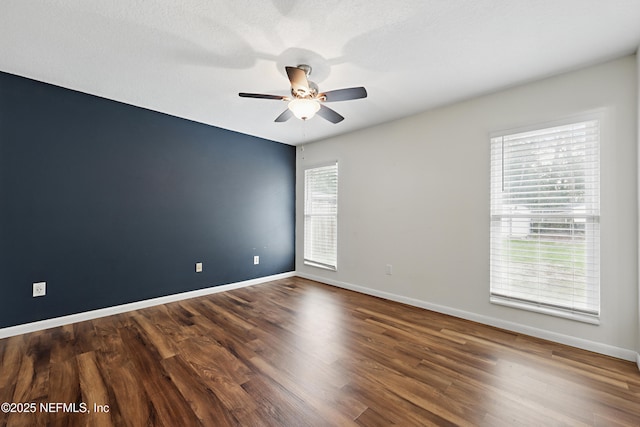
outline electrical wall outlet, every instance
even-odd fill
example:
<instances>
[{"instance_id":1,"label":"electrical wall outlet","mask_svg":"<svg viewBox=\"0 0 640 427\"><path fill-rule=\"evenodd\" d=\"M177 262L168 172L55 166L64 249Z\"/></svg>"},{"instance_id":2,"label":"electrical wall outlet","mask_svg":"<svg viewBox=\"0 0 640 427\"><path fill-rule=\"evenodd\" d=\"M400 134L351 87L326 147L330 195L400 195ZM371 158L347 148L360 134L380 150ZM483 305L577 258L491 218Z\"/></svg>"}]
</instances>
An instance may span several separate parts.
<instances>
[{"instance_id":1,"label":"electrical wall outlet","mask_svg":"<svg viewBox=\"0 0 640 427\"><path fill-rule=\"evenodd\" d=\"M37 283L33 283L33 289L32 287L33 293L33 297L45 296L46 294L46 282L35 282Z\"/></svg>"},{"instance_id":2,"label":"electrical wall outlet","mask_svg":"<svg viewBox=\"0 0 640 427\"><path fill-rule=\"evenodd\" d=\"M197 272L198 273L203 271L203 263L201 262L199 262L195 264L195 272Z\"/></svg>"},{"instance_id":3,"label":"electrical wall outlet","mask_svg":"<svg viewBox=\"0 0 640 427\"><path fill-rule=\"evenodd\" d=\"M257 256L254 256L254 265L258 265L260 263L259 256L255 255Z\"/></svg>"},{"instance_id":4,"label":"electrical wall outlet","mask_svg":"<svg viewBox=\"0 0 640 427\"><path fill-rule=\"evenodd\" d=\"M386 275L392 275L393 271L393 266L391 264L387 264L386 267L385 271Z\"/></svg>"}]
</instances>

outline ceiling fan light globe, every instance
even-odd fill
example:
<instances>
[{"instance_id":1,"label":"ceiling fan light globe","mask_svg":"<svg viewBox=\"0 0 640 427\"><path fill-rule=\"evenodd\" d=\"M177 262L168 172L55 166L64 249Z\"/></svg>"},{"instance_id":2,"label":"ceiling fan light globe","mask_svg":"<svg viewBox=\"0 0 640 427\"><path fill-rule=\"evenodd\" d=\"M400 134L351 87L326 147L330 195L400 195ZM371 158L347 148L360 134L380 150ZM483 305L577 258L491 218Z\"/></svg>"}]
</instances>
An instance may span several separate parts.
<instances>
[{"instance_id":1,"label":"ceiling fan light globe","mask_svg":"<svg viewBox=\"0 0 640 427\"><path fill-rule=\"evenodd\" d=\"M296 118L303 120L307 120L313 117L318 110L320 109L320 105L318 101L314 99L294 99L288 103L288 107Z\"/></svg>"}]
</instances>

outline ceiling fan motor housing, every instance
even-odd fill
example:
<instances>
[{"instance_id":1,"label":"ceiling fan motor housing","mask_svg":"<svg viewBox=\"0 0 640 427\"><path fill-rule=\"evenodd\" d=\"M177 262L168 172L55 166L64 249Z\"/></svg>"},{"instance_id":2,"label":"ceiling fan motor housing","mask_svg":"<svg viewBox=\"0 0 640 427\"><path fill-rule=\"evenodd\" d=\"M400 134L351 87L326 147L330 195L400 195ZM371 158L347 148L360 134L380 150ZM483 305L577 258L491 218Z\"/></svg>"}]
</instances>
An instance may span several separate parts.
<instances>
[{"instance_id":1,"label":"ceiling fan motor housing","mask_svg":"<svg viewBox=\"0 0 640 427\"><path fill-rule=\"evenodd\" d=\"M299 87L295 89L292 87L291 91L292 95L296 98L315 98L319 92L318 87L316 83L309 80L308 79L311 74L312 70L312 66L305 64L299 64L296 68L304 71L308 84L308 88Z\"/></svg>"},{"instance_id":2,"label":"ceiling fan motor housing","mask_svg":"<svg viewBox=\"0 0 640 427\"><path fill-rule=\"evenodd\" d=\"M318 93L318 88L317 84L311 81L308 81L308 90L305 88L299 87L295 89L293 88L291 89L291 93L294 98L316 98Z\"/></svg>"}]
</instances>

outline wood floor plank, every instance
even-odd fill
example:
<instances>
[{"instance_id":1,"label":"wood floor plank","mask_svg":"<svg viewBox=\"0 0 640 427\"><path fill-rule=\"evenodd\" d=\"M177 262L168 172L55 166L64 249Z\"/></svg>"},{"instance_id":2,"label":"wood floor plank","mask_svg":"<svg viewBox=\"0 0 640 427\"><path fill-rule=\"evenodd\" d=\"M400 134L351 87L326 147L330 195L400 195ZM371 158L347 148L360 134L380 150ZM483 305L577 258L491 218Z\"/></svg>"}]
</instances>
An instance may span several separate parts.
<instances>
[{"instance_id":1,"label":"wood floor plank","mask_svg":"<svg viewBox=\"0 0 640 427\"><path fill-rule=\"evenodd\" d=\"M15 388L10 402L21 403L34 403L37 405L46 399L49 382L49 363L51 347L51 336L44 331L39 331L31 334L23 341L26 345L20 365L13 368L18 370L16 378ZM19 412L11 413L7 419L7 425L26 426L38 426L45 425L46 415L39 411L32 413L21 413Z\"/></svg>"},{"instance_id":2,"label":"wood floor plank","mask_svg":"<svg viewBox=\"0 0 640 427\"><path fill-rule=\"evenodd\" d=\"M635 364L558 344L298 278L285 279L46 330L0 340L0 402L53 404L51 411L38 410L34 413L0 412L0 426L255 426L462 426L640 426L640 374ZM91 414L56 409L55 404L88 405ZM103 412L95 412L92 404L102 405Z\"/></svg>"},{"instance_id":3,"label":"wood floor plank","mask_svg":"<svg viewBox=\"0 0 640 427\"><path fill-rule=\"evenodd\" d=\"M319 413L313 418L322 419L326 425L347 426L356 426L355 422L349 416L338 411L321 395L317 395L309 392L304 383L300 383L279 369L275 369L272 365L260 357L256 356L250 360L260 373L268 377L290 392L303 402L309 406L309 413L312 410Z\"/></svg>"},{"instance_id":4,"label":"wood floor plank","mask_svg":"<svg viewBox=\"0 0 640 427\"><path fill-rule=\"evenodd\" d=\"M250 369L236 359L233 359L227 351L216 343L202 339L198 341L188 340L183 342L184 348L183 358L193 371L210 390L214 393L228 411L237 419L245 418L243 414L247 412L254 412L257 408L255 403L241 386L251 380L252 374Z\"/></svg>"},{"instance_id":5,"label":"wood floor plank","mask_svg":"<svg viewBox=\"0 0 640 427\"><path fill-rule=\"evenodd\" d=\"M65 358L50 365L50 383L56 385L56 387L50 387L46 401L49 402L58 402L71 403L82 402L79 371L76 357L71 358ZM50 421L52 426L62 426L67 425L70 417L73 418L85 417L84 413L73 416L63 412L56 412L50 415Z\"/></svg>"},{"instance_id":6,"label":"wood floor plank","mask_svg":"<svg viewBox=\"0 0 640 427\"><path fill-rule=\"evenodd\" d=\"M394 423L383 415L368 407L361 415L357 417L356 422L359 425L365 427L386 427L396 425Z\"/></svg>"},{"instance_id":7,"label":"wood floor plank","mask_svg":"<svg viewBox=\"0 0 640 427\"><path fill-rule=\"evenodd\" d=\"M310 409L305 403L268 377L256 376L241 386L246 392L257 403L257 409L243 417L238 418L242 425L253 426L258 426L262 425L274 427L289 426L309 427L327 425L320 415Z\"/></svg>"},{"instance_id":8,"label":"wood floor plank","mask_svg":"<svg viewBox=\"0 0 640 427\"><path fill-rule=\"evenodd\" d=\"M202 424L206 426L217 426L224 427L237 425L238 423L233 414L223 403L220 399L205 383L189 365L178 356L164 359L161 363L178 390L189 404L194 413Z\"/></svg>"},{"instance_id":9,"label":"wood floor plank","mask_svg":"<svg viewBox=\"0 0 640 427\"><path fill-rule=\"evenodd\" d=\"M176 355L176 351L168 338L168 336L163 333L160 328L153 323L147 318L144 316L140 315L134 317L134 319L145 333L148 338L157 351L162 359L170 358Z\"/></svg>"},{"instance_id":10,"label":"wood floor plank","mask_svg":"<svg viewBox=\"0 0 640 427\"><path fill-rule=\"evenodd\" d=\"M100 352L99 356L100 364L106 372L109 396L107 401L109 405L113 420L115 425L130 427L158 425L154 422L155 416L155 411L150 398L139 376L139 372L131 361L112 363L115 359L109 357Z\"/></svg>"},{"instance_id":11,"label":"wood floor plank","mask_svg":"<svg viewBox=\"0 0 640 427\"><path fill-rule=\"evenodd\" d=\"M368 424L372 423L371 417L378 412L383 415L385 420L389 420L391 425L428 426L436 426L444 424L453 425L455 424L446 421L434 414L430 413L393 392L392 390L368 378L362 377L344 387L344 391L353 395L367 405L367 415L361 421L359 416L356 420L357 423L361 423L368 418Z\"/></svg>"},{"instance_id":12,"label":"wood floor plank","mask_svg":"<svg viewBox=\"0 0 640 427\"><path fill-rule=\"evenodd\" d=\"M185 426L196 426L201 424L197 416L180 393L161 364L161 358L153 346L143 338L139 331L126 328L121 330L121 335L129 356L132 360L136 369L139 373L140 378L153 409L150 415L158 425L167 426L173 425L178 421Z\"/></svg>"},{"instance_id":13,"label":"wood floor plank","mask_svg":"<svg viewBox=\"0 0 640 427\"><path fill-rule=\"evenodd\" d=\"M109 427L114 425L111 415L111 410L102 412L96 411L97 405L106 409L105 405L109 405L109 396L103 375L103 371L98 367L95 352L87 352L77 356L80 387L83 401L88 404L91 417L91 424L99 427Z\"/></svg>"}]
</instances>

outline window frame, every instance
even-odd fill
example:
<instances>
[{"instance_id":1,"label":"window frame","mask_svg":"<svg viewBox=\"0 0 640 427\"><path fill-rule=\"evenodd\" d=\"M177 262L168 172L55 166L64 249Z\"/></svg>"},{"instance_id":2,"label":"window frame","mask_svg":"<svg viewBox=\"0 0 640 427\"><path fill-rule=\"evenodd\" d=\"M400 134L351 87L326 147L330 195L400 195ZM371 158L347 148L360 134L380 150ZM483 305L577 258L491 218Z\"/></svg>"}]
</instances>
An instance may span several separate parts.
<instances>
[{"instance_id":1,"label":"window frame","mask_svg":"<svg viewBox=\"0 0 640 427\"><path fill-rule=\"evenodd\" d=\"M601 295L601 261L600 257L601 239L601 233L600 226L601 212L600 208L602 197L601 191L602 187L601 179L602 175L602 149L605 132L605 118L602 110L594 111L572 116L559 120L551 121L523 127L489 133L490 157L489 163L490 175L490 240L490 279L489 294L491 303L588 323L598 325L600 321L602 300ZM494 177L493 151L494 139L532 132L542 132L557 127L582 123L596 120L598 128L598 138L595 145L597 151L595 156L597 163L595 174L597 178L597 188L594 193L597 201L596 213L587 214L596 225L592 231L595 239L594 248L584 250L591 251L586 254L587 258L595 260L593 264L596 270L596 275L592 278L595 282L587 286L595 286L595 291L597 295L597 309L592 313L567 307L558 307L547 303L494 294L494 250L496 221L500 221L504 218L518 218L518 213L510 216L503 213L497 214L494 211L495 184ZM579 217L575 213L571 217L574 221ZM500 165L499 169L502 174L504 165ZM498 236L505 236L505 233L497 233ZM513 265L507 261L502 265Z\"/></svg>"},{"instance_id":2,"label":"window frame","mask_svg":"<svg viewBox=\"0 0 640 427\"><path fill-rule=\"evenodd\" d=\"M338 223L339 201L339 162L336 160L310 165L304 168L303 175L304 186L303 191L303 263L306 265L330 271L338 271ZM336 181L335 190L335 194L332 196L335 200L335 213L331 214L316 214L308 212L309 204L308 202L309 192L307 180L307 173L310 171L326 168L329 167L335 167L335 177ZM322 262L328 260L321 260L312 258L313 255L308 254L308 221L315 217L328 217L326 216L334 217L333 236L334 234L333 254L334 262Z\"/></svg>"}]
</instances>

